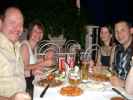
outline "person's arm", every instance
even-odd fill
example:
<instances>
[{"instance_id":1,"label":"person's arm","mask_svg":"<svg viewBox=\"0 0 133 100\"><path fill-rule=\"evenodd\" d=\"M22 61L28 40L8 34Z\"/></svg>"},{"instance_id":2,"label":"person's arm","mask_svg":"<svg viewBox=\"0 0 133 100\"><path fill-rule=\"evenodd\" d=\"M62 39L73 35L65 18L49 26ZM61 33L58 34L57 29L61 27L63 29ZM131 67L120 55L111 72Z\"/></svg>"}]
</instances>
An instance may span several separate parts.
<instances>
[{"instance_id":1,"label":"person's arm","mask_svg":"<svg viewBox=\"0 0 133 100\"><path fill-rule=\"evenodd\" d=\"M112 68L114 67L113 64L115 57L115 50L116 46L113 46L111 51L110 58L110 68L114 69Z\"/></svg>"},{"instance_id":2,"label":"person's arm","mask_svg":"<svg viewBox=\"0 0 133 100\"><path fill-rule=\"evenodd\" d=\"M98 54L96 60L96 66L101 66L102 65L101 62L101 47L98 51Z\"/></svg>"},{"instance_id":3,"label":"person's arm","mask_svg":"<svg viewBox=\"0 0 133 100\"><path fill-rule=\"evenodd\" d=\"M114 75L115 76L111 76L110 79L111 84L116 87L125 87L125 80L123 80Z\"/></svg>"},{"instance_id":4,"label":"person's arm","mask_svg":"<svg viewBox=\"0 0 133 100\"><path fill-rule=\"evenodd\" d=\"M11 100L11 98L7 97L0 96L0 100Z\"/></svg>"},{"instance_id":5,"label":"person's arm","mask_svg":"<svg viewBox=\"0 0 133 100\"><path fill-rule=\"evenodd\" d=\"M24 43L21 47L22 56L25 68L24 66L25 71L26 70L31 70L33 75L42 74L42 70L44 66L47 66L51 64L52 62L48 60L49 61L45 60L45 62L42 58L39 60L34 64L30 64L29 61L30 63L30 58L29 47L26 45Z\"/></svg>"},{"instance_id":6,"label":"person's arm","mask_svg":"<svg viewBox=\"0 0 133 100\"><path fill-rule=\"evenodd\" d=\"M34 64L30 64L29 61L30 63L30 56L29 49L27 45L23 44L21 48L22 56L25 68L25 70L33 70L38 68L39 66L39 64L38 63Z\"/></svg>"},{"instance_id":7,"label":"person's arm","mask_svg":"<svg viewBox=\"0 0 133 100\"><path fill-rule=\"evenodd\" d=\"M125 88L128 93L133 95L133 68L132 66L127 77L125 85Z\"/></svg>"},{"instance_id":8,"label":"person's arm","mask_svg":"<svg viewBox=\"0 0 133 100\"><path fill-rule=\"evenodd\" d=\"M28 93L24 92L20 92L16 93L10 97L8 97L0 96L0 100L31 100L31 97Z\"/></svg>"}]
</instances>

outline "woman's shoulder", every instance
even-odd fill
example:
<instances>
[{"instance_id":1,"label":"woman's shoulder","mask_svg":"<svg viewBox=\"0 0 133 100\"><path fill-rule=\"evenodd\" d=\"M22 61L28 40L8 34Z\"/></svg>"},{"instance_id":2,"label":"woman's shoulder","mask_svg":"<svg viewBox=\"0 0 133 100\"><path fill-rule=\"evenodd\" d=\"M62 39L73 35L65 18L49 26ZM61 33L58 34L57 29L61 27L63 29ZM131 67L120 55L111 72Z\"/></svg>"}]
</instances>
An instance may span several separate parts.
<instances>
[{"instance_id":1,"label":"woman's shoulder","mask_svg":"<svg viewBox=\"0 0 133 100\"><path fill-rule=\"evenodd\" d=\"M118 45L114 43L111 47L113 49L115 49L117 46Z\"/></svg>"},{"instance_id":2,"label":"woman's shoulder","mask_svg":"<svg viewBox=\"0 0 133 100\"><path fill-rule=\"evenodd\" d=\"M21 47L22 49L26 49L29 50L31 48L29 42L26 40L25 40L21 42Z\"/></svg>"},{"instance_id":3,"label":"woman's shoulder","mask_svg":"<svg viewBox=\"0 0 133 100\"><path fill-rule=\"evenodd\" d=\"M28 46L29 48L30 45L28 41L26 40L25 40L20 43L22 47L23 46Z\"/></svg>"},{"instance_id":4,"label":"woman's shoulder","mask_svg":"<svg viewBox=\"0 0 133 100\"><path fill-rule=\"evenodd\" d=\"M24 44L28 44L30 43L26 40L24 40L20 43L23 45Z\"/></svg>"}]
</instances>

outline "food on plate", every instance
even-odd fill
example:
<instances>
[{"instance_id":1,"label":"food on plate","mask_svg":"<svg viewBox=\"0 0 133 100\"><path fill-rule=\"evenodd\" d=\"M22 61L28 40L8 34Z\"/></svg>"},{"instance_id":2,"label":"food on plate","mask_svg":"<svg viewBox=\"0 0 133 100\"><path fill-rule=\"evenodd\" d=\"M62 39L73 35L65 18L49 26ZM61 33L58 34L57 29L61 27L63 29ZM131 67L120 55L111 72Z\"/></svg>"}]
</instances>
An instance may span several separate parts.
<instances>
[{"instance_id":1,"label":"food on plate","mask_svg":"<svg viewBox=\"0 0 133 100\"><path fill-rule=\"evenodd\" d=\"M57 74L55 78L58 80L63 81L65 80L66 76L62 74Z\"/></svg>"},{"instance_id":2,"label":"food on plate","mask_svg":"<svg viewBox=\"0 0 133 100\"><path fill-rule=\"evenodd\" d=\"M112 97L111 100L124 100L124 98L120 97Z\"/></svg>"},{"instance_id":3,"label":"food on plate","mask_svg":"<svg viewBox=\"0 0 133 100\"><path fill-rule=\"evenodd\" d=\"M50 80L47 79L43 79L39 81L38 80L38 84L41 86L47 86L45 85L49 84L51 88L52 87L60 86L63 82L59 80L54 79Z\"/></svg>"},{"instance_id":4,"label":"food on plate","mask_svg":"<svg viewBox=\"0 0 133 100\"><path fill-rule=\"evenodd\" d=\"M62 87L60 91L60 94L64 96L78 96L82 94L82 92L83 92L81 88L74 86L65 86L67 87Z\"/></svg>"},{"instance_id":5,"label":"food on plate","mask_svg":"<svg viewBox=\"0 0 133 100\"><path fill-rule=\"evenodd\" d=\"M93 78L92 76L93 80L100 81L109 81L109 77L103 74L94 74Z\"/></svg>"},{"instance_id":6,"label":"food on plate","mask_svg":"<svg viewBox=\"0 0 133 100\"><path fill-rule=\"evenodd\" d=\"M55 75L49 74L47 77L48 80L54 80L55 77L53 76Z\"/></svg>"}]
</instances>

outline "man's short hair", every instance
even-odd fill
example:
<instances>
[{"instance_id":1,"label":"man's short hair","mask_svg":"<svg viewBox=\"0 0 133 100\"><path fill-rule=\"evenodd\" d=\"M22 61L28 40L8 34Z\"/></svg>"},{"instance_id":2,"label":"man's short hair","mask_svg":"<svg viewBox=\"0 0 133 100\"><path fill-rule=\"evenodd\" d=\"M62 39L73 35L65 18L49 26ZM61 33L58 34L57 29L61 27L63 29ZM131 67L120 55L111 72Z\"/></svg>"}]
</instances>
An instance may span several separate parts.
<instances>
[{"instance_id":1,"label":"man's short hair","mask_svg":"<svg viewBox=\"0 0 133 100\"><path fill-rule=\"evenodd\" d=\"M18 7L14 6L10 6L12 7L7 7L9 8L5 9L3 16L3 21L7 15L8 13L9 15L9 11L10 12L14 11L12 12L16 11L20 13L21 14L23 13L21 11Z\"/></svg>"},{"instance_id":2,"label":"man's short hair","mask_svg":"<svg viewBox=\"0 0 133 100\"><path fill-rule=\"evenodd\" d=\"M125 23L130 29L131 27L131 23L126 20L117 20L116 22L115 20L114 26L119 23Z\"/></svg>"}]
</instances>

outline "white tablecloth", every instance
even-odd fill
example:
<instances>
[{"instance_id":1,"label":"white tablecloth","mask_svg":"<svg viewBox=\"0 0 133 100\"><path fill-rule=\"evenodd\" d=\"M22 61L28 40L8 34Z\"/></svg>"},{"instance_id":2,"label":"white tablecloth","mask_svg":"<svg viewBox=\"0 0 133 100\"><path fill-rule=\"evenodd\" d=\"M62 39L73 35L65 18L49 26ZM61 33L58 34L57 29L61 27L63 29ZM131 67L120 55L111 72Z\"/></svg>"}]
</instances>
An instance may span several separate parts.
<instances>
[{"instance_id":1,"label":"white tablecloth","mask_svg":"<svg viewBox=\"0 0 133 100\"><path fill-rule=\"evenodd\" d=\"M59 92L61 87L52 88L48 88L48 89L45 94L43 98L40 98L40 95L44 88L36 85L35 84L34 89L33 100L45 100L43 99L48 100L110 100L110 98L114 96L118 96L119 95L114 92L115 91L110 90L102 91L98 91L84 90L83 94L80 96L70 97L72 96L64 96L60 95L60 94Z\"/></svg>"}]
</instances>

